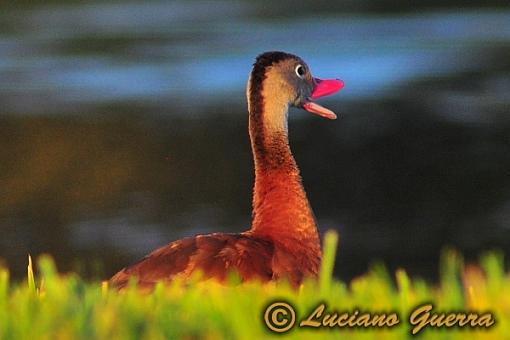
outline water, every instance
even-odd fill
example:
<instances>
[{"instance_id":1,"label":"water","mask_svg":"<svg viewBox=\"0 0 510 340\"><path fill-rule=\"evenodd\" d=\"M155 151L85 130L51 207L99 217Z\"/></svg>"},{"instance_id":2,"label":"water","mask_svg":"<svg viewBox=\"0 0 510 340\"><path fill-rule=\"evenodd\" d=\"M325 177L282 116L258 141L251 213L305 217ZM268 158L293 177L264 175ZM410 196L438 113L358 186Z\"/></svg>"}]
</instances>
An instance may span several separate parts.
<instances>
[{"instance_id":1,"label":"water","mask_svg":"<svg viewBox=\"0 0 510 340\"><path fill-rule=\"evenodd\" d=\"M283 20L255 18L256 7L247 3L212 2L148 2L144 3L101 3L90 5L57 5L40 8L5 12L0 19L12 30L3 34L0 40L0 71L3 95L8 102L5 109L23 113L54 113L54 106L94 104L105 102L130 100L156 102L162 99L186 101L198 97L205 103L228 96L240 103L244 101L243 92L245 77L255 56L262 51L276 49L292 51L308 58L316 74L341 76L349 85L343 99L361 99L384 95L395 95L394 90L412 80L475 71L491 62L486 49L504 44L510 39L510 11L472 11L379 16L343 15L320 17L300 17ZM46 105L23 105L13 98L21 97L45 98Z\"/></svg>"},{"instance_id":2,"label":"water","mask_svg":"<svg viewBox=\"0 0 510 340\"><path fill-rule=\"evenodd\" d=\"M291 143L322 231L336 227L342 235L336 273L345 279L363 272L371 259L382 259L392 267L405 266L412 273L431 278L437 273L437 258L443 245L454 245L471 257L489 248L510 249L509 213L510 195L509 119L510 95L510 9L455 9L393 14L330 12L326 14L301 11L285 18L258 3L193 1L189 2L126 2L86 4L57 4L6 9L0 13L0 151L0 225L5 235L0 240L0 257L4 258L16 277L23 274L26 253L51 252L63 270L76 269L87 275L107 275L157 246L177 238L201 232L243 230L249 225L252 166L246 130L245 82L255 55L266 50L285 50L303 56L316 76L342 78L347 86L340 94L323 102L342 116L338 122L326 122L295 109L291 113Z\"/></svg>"}]
</instances>

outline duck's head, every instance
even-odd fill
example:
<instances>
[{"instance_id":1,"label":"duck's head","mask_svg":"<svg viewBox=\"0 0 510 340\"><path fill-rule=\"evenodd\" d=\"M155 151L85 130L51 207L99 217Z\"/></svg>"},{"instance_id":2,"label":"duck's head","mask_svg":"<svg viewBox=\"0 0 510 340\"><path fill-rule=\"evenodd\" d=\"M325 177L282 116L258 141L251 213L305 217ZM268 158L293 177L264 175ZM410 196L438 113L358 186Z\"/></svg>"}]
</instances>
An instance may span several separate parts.
<instances>
[{"instance_id":1,"label":"duck's head","mask_svg":"<svg viewBox=\"0 0 510 340\"><path fill-rule=\"evenodd\" d=\"M314 102L315 99L335 93L344 87L343 81L336 79L330 79L324 80L313 77L307 64L300 57L284 52L274 51L263 53L256 58L248 83L247 92L249 108L250 112L266 110L268 105L278 112L278 108L282 106L288 107L289 105L301 108L323 117L331 119L336 119L335 113L328 109Z\"/></svg>"}]
</instances>

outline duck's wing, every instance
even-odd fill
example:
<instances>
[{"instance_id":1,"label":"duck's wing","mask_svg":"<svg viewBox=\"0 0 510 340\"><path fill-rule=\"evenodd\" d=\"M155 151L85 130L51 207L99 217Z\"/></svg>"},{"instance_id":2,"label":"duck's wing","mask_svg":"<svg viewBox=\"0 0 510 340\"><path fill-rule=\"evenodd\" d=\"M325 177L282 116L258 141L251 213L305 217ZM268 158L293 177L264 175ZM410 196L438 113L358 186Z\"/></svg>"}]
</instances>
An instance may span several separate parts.
<instances>
[{"instance_id":1,"label":"duck's wing","mask_svg":"<svg viewBox=\"0 0 510 340\"><path fill-rule=\"evenodd\" d=\"M234 271L238 273L242 280L257 279L264 281L270 280L273 276L271 260L273 256L274 248L272 242L247 234L232 234L214 233L216 234L200 235L173 242L154 251L138 262L121 270L110 279L109 284L120 289L126 286L132 276L141 288L151 288L159 281L168 281L177 276L182 276L185 280L195 271L200 270L204 278L214 278L224 282L230 272Z\"/></svg>"}]
</instances>

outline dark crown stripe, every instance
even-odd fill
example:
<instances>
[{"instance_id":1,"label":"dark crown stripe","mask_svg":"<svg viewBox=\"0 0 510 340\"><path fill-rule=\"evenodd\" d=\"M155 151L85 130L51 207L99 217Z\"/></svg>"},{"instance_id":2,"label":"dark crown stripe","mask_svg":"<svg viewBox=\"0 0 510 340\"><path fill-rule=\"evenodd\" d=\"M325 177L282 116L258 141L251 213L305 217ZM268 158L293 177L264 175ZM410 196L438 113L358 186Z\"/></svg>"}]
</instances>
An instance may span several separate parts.
<instances>
[{"instance_id":1,"label":"dark crown stripe","mask_svg":"<svg viewBox=\"0 0 510 340\"><path fill-rule=\"evenodd\" d=\"M257 155L262 158L265 158L265 151L263 146L264 136L264 131L262 127L264 99L262 94L263 90L263 83L266 76L266 71L268 67L286 59L299 58L296 56L288 53L276 51L261 53L256 59L251 73L250 82L250 92L249 96L250 104L250 118L256 127L257 133L254 140L255 148L257 148Z\"/></svg>"},{"instance_id":2,"label":"dark crown stripe","mask_svg":"<svg viewBox=\"0 0 510 340\"><path fill-rule=\"evenodd\" d=\"M251 73L250 96L250 105L254 114L260 114L262 111L263 99L262 95L263 85L263 80L265 79L267 66L268 67L286 59L297 58L297 56L283 52L275 51L262 53L257 57L255 62Z\"/></svg>"}]
</instances>

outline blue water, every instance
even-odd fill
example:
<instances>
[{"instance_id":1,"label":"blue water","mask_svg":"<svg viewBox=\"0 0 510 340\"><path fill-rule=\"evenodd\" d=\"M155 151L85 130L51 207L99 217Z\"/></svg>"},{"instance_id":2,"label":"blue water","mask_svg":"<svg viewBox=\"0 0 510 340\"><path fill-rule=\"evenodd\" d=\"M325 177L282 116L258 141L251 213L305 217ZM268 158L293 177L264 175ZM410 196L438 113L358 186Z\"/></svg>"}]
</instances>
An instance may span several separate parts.
<instances>
[{"instance_id":1,"label":"blue water","mask_svg":"<svg viewBox=\"0 0 510 340\"><path fill-rule=\"evenodd\" d=\"M0 19L14 29L0 32L0 95L4 110L22 113L53 113L70 104L76 109L82 104L92 105L126 100L153 103L157 103L164 99L185 107L191 99L194 105L205 105L218 101L243 102L246 77L254 57L262 51L278 49L295 53L307 60L316 76L342 78L347 85L342 95L343 100L369 99L398 96L401 88L412 82L428 78L479 70L491 62L484 57L486 48L510 43L510 11L476 11L436 12L380 16L372 15L334 15L319 17L300 16L284 19L256 17L257 7L248 3L200 2L152 2L142 3L44 6L33 9L6 11L0 15ZM19 104L19 98L38 100L44 98L45 105ZM102 48L92 42L107 38L112 48ZM167 114L180 114L181 109Z\"/></svg>"}]
</instances>

